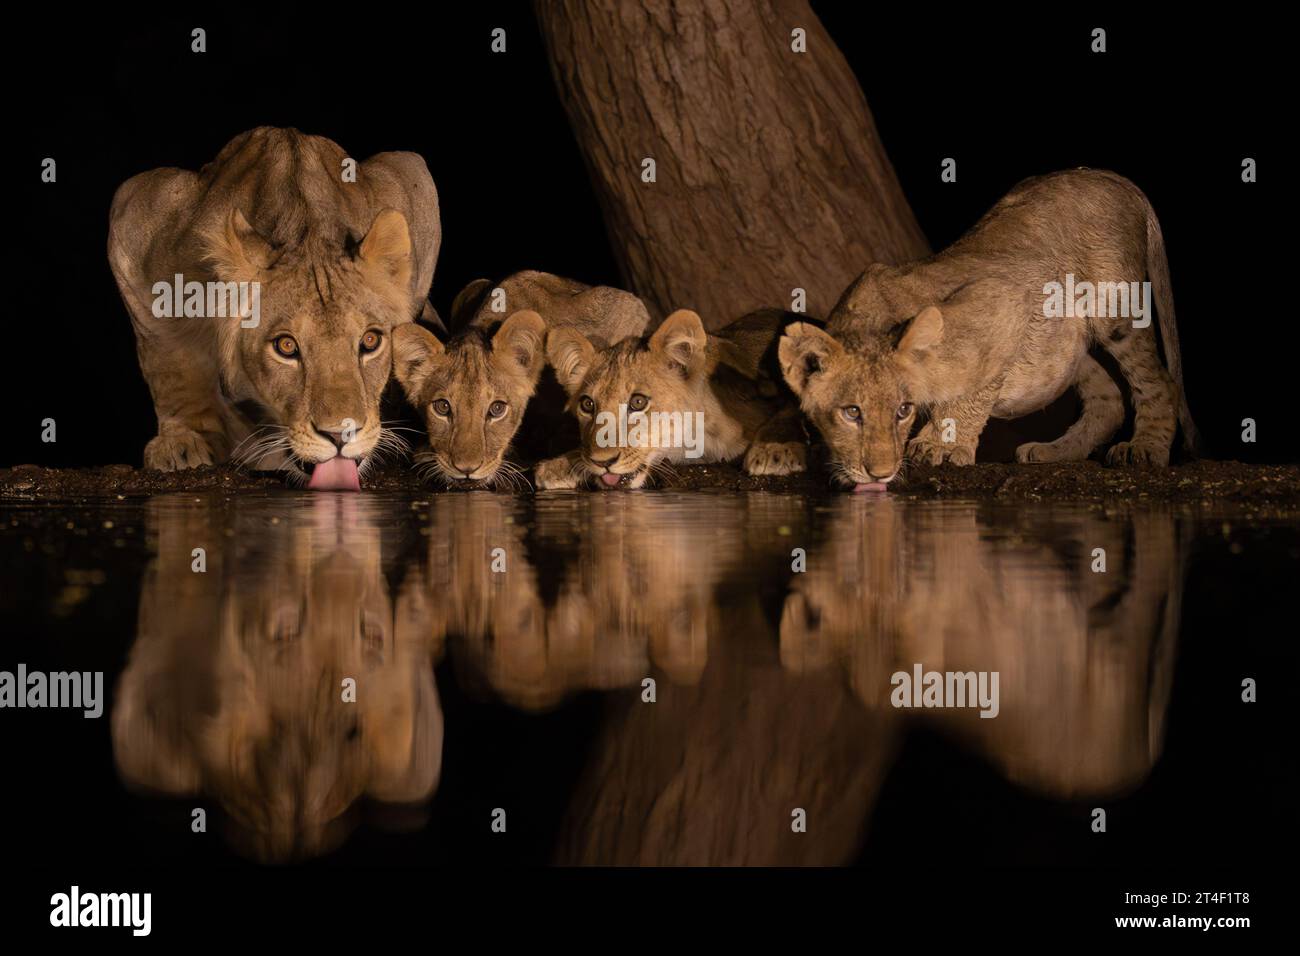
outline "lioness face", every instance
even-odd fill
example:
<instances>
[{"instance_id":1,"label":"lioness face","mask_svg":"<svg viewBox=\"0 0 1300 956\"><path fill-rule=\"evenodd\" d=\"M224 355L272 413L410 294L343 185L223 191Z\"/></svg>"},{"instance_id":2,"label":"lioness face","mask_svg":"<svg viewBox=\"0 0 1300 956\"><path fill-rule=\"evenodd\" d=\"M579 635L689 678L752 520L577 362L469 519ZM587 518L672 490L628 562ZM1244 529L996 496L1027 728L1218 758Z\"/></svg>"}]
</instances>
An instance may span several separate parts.
<instances>
[{"instance_id":1,"label":"lioness face","mask_svg":"<svg viewBox=\"0 0 1300 956\"><path fill-rule=\"evenodd\" d=\"M706 352L707 337L698 314L683 309L670 315L648 340L627 339L599 351L582 334L571 328L558 329L547 338L547 355L570 399L568 409L578 420L582 443L580 464L588 480L598 480L603 487L643 488L657 464L684 458L682 447L653 447L650 428L634 429L635 413L686 416L706 411L708 368Z\"/></svg>"},{"instance_id":2,"label":"lioness face","mask_svg":"<svg viewBox=\"0 0 1300 956\"><path fill-rule=\"evenodd\" d=\"M537 311L525 310L512 314L491 336L475 328L443 345L429 331L413 323L395 331L395 372L410 402L425 413L433 474L448 485L469 487L490 486L516 473L505 457L543 370L545 323Z\"/></svg>"},{"instance_id":3,"label":"lioness face","mask_svg":"<svg viewBox=\"0 0 1300 956\"><path fill-rule=\"evenodd\" d=\"M927 309L908 324L895 347L892 336L884 336L862 349L849 349L823 330L805 322L789 325L779 344L779 358L785 379L800 400L801 408L816 425L829 449L834 477L858 490L882 490L900 474L907 440L916 415L914 370L916 356L937 341L943 325L938 309Z\"/></svg>"},{"instance_id":4,"label":"lioness face","mask_svg":"<svg viewBox=\"0 0 1300 956\"><path fill-rule=\"evenodd\" d=\"M405 218L394 210L381 211L355 252L338 259L283 262L235 210L224 235L211 243L210 255L222 280L258 282L260 290L260 319L254 328L231 322L221 324L223 371L232 392L255 399L267 412L274 434L242 450L244 460L255 463L275 451L283 453L290 464L309 474L317 465L339 457L342 471L353 476L382 439L379 400L392 368L390 338L394 328L409 321L414 309L410 288L410 242Z\"/></svg>"}]
</instances>

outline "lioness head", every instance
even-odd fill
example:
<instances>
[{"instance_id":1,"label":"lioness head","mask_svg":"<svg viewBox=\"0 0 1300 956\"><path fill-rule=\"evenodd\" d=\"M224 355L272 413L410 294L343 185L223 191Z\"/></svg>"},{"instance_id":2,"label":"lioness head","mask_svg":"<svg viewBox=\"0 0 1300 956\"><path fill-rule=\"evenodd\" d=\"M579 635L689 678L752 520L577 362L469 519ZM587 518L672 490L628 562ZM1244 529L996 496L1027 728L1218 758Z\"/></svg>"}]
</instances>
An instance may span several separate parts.
<instances>
[{"instance_id":1,"label":"lioness head","mask_svg":"<svg viewBox=\"0 0 1300 956\"><path fill-rule=\"evenodd\" d=\"M546 339L547 358L570 399L568 409L578 419L582 445L579 466L588 480L597 480L605 487L641 488L659 463L682 458L684 449L672 441L653 446L650 429L633 429L633 413L667 413L663 421L680 421L705 410L708 400L708 379L714 364L707 351L708 338L699 315L686 309L671 314L648 339L627 338L600 351L582 334L571 328L555 329ZM620 421L629 423L620 429Z\"/></svg>"},{"instance_id":2,"label":"lioness head","mask_svg":"<svg viewBox=\"0 0 1300 956\"><path fill-rule=\"evenodd\" d=\"M819 430L830 451L832 470L837 478L861 488L881 489L900 474L908 435L915 418L920 383L919 364L925 352L940 341L944 321L938 308L929 306L912 319L888 332L870 337L861 347L849 348L823 330L806 322L789 325L779 344L779 358L784 378L799 398L801 407Z\"/></svg>"},{"instance_id":3,"label":"lioness head","mask_svg":"<svg viewBox=\"0 0 1300 956\"><path fill-rule=\"evenodd\" d=\"M504 459L543 370L545 323L537 311L515 311L493 334L474 326L443 344L424 328L412 323L397 329L394 338L394 371L412 405L425 411L433 474L447 484L477 486L510 479L517 471Z\"/></svg>"},{"instance_id":4,"label":"lioness head","mask_svg":"<svg viewBox=\"0 0 1300 956\"><path fill-rule=\"evenodd\" d=\"M307 474L321 463L338 461L325 469L343 484L354 484L358 469L384 438L378 404L391 370L390 337L393 328L409 321L414 311L411 283L411 243L405 218L396 209L381 210L360 242L348 242L344 254L311 246L289 252L278 250L260 236L236 208L218 234L208 237L208 257L222 283L248 283L258 290L259 313L254 327L246 321L219 323L221 374L233 396L253 399L268 413L270 428L240 451L240 459L255 464L277 452ZM247 321L249 308L239 314Z\"/></svg>"}]
</instances>

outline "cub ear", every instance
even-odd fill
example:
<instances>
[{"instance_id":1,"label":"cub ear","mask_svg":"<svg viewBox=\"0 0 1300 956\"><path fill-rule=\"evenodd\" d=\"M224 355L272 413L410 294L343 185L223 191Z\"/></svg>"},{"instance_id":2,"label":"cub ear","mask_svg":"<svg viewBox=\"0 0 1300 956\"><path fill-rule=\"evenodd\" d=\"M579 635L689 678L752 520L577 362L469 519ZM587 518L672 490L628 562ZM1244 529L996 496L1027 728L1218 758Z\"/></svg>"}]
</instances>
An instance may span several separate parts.
<instances>
[{"instance_id":1,"label":"cub ear","mask_svg":"<svg viewBox=\"0 0 1300 956\"><path fill-rule=\"evenodd\" d=\"M816 326L805 322L796 322L786 327L778 345L778 356L783 376L795 395L802 395L813 376L820 374L843 353L843 346L830 335Z\"/></svg>"},{"instance_id":2,"label":"cub ear","mask_svg":"<svg viewBox=\"0 0 1300 956\"><path fill-rule=\"evenodd\" d=\"M906 324L895 350L900 353L919 353L931 348L938 344L942 337L944 326L942 312L935 306L928 306Z\"/></svg>"},{"instance_id":3,"label":"cub ear","mask_svg":"<svg viewBox=\"0 0 1300 956\"><path fill-rule=\"evenodd\" d=\"M257 233L238 208L232 208L229 215L217 231L206 237L206 256L213 266L218 277L224 281L248 282L255 281L260 273L269 268L275 258L274 248Z\"/></svg>"},{"instance_id":4,"label":"cub ear","mask_svg":"<svg viewBox=\"0 0 1300 956\"><path fill-rule=\"evenodd\" d=\"M683 309L670 314L649 339L649 349L662 354L685 371L688 376L694 374L702 365L706 352L707 336L700 316L693 311Z\"/></svg>"},{"instance_id":5,"label":"cub ear","mask_svg":"<svg viewBox=\"0 0 1300 956\"><path fill-rule=\"evenodd\" d=\"M573 328L565 327L551 330L547 333L545 343L547 359L555 371L557 380L570 396L575 395L595 359L595 348L587 338Z\"/></svg>"},{"instance_id":6,"label":"cub ear","mask_svg":"<svg viewBox=\"0 0 1300 956\"><path fill-rule=\"evenodd\" d=\"M446 352L444 346L431 332L414 322L399 324L392 330L393 344L393 365L395 374L409 400L414 404L418 404L423 386L432 370L432 361Z\"/></svg>"},{"instance_id":7,"label":"cub ear","mask_svg":"<svg viewBox=\"0 0 1300 956\"><path fill-rule=\"evenodd\" d=\"M544 362L544 344L547 326L541 316L533 310L521 310L513 314L502 323L492 339L493 352L509 357L525 370L533 386L540 377Z\"/></svg>"},{"instance_id":8,"label":"cub ear","mask_svg":"<svg viewBox=\"0 0 1300 956\"><path fill-rule=\"evenodd\" d=\"M363 272L373 281L390 283L404 294L408 294L411 278L411 243L406 218L396 209L387 208L377 214L369 230L359 246L357 257Z\"/></svg>"}]
</instances>

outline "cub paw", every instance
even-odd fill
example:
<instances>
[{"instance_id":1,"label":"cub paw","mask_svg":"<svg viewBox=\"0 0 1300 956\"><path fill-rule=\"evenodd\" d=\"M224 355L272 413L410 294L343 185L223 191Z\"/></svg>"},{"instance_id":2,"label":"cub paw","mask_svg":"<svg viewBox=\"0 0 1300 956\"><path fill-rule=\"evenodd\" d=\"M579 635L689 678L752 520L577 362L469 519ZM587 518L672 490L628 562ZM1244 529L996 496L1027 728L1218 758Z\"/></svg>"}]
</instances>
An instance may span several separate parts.
<instances>
[{"instance_id":1,"label":"cub paw","mask_svg":"<svg viewBox=\"0 0 1300 956\"><path fill-rule=\"evenodd\" d=\"M1064 460L1066 456L1062 454L1060 448L1053 443L1039 442L1030 442L1017 447L1015 451L1015 460L1020 463L1053 462Z\"/></svg>"},{"instance_id":2,"label":"cub paw","mask_svg":"<svg viewBox=\"0 0 1300 956\"><path fill-rule=\"evenodd\" d=\"M1168 466L1170 453L1167 446L1161 446L1150 443L1134 442L1119 442L1108 450L1105 459L1106 465Z\"/></svg>"},{"instance_id":3,"label":"cub paw","mask_svg":"<svg viewBox=\"0 0 1300 956\"><path fill-rule=\"evenodd\" d=\"M173 471L213 464L213 452L207 440L194 430L182 425L169 424L161 427L159 434L148 443L144 451L144 465L147 470Z\"/></svg>"},{"instance_id":4,"label":"cub paw","mask_svg":"<svg viewBox=\"0 0 1300 956\"><path fill-rule=\"evenodd\" d=\"M919 436L909 441L907 448L907 457L913 462L932 465L940 465L946 460L959 467L975 463L975 449L968 446L951 443L934 442Z\"/></svg>"},{"instance_id":5,"label":"cub paw","mask_svg":"<svg viewBox=\"0 0 1300 956\"><path fill-rule=\"evenodd\" d=\"M801 442L756 442L747 450L743 466L746 473L756 476L768 475L779 476L803 472L806 467L806 446Z\"/></svg>"},{"instance_id":6,"label":"cub paw","mask_svg":"<svg viewBox=\"0 0 1300 956\"><path fill-rule=\"evenodd\" d=\"M579 484L578 476L572 462L567 457L558 457L540 462L535 466L534 473L535 484L538 490L551 490L576 489Z\"/></svg>"}]
</instances>

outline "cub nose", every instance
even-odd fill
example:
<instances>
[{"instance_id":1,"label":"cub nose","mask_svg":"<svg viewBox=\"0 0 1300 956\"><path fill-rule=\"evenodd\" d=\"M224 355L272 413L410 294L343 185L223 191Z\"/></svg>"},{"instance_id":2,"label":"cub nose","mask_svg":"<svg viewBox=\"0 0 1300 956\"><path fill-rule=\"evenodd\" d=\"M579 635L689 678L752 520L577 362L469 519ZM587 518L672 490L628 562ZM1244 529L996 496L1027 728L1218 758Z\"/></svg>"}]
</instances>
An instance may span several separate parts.
<instances>
[{"instance_id":1,"label":"cub nose","mask_svg":"<svg viewBox=\"0 0 1300 956\"><path fill-rule=\"evenodd\" d=\"M867 469L869 477L876 481L882 481L887 478L892 477L894 471L886 469L878 471L870 467Z\"/></svg>"},{"instance_id":2,"label":"cub nose","mask_svg":"<svg viewBox=\"0 0 1300 956\"><path fill-rule=\"evenodd\" d=\"M598 467L607 467L615 462L618 458L620 454L616 453L614 455L601 459L593 455L588 456L592 464Z\"/></svg>"},{"instance_id":3,"label":"cub nose","mask_svg":"<svg viewBox=\"0 0 1300 956\"><path fill-rule=\"evenodd\" d=\"M461 473L463 477L467 478L482 465L482 461L472 464L460 462L453 459L452 464L455 469Z\"/></svg>"}]
</instances>

